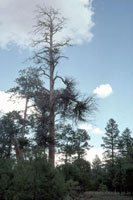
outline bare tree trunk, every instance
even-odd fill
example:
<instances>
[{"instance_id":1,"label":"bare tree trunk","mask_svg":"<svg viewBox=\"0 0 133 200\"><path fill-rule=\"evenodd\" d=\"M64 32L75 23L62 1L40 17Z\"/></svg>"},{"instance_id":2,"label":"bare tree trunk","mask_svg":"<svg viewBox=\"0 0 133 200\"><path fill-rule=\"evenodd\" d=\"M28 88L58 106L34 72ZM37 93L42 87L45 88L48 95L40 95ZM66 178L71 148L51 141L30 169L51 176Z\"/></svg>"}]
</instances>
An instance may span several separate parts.
<instances>
[{"instance_id":1,"label":"bare tree trunk","mask_svg":"<svg viewBox=\"0 0 133 200\"><path fill-rule=\"evenodd\" d=\"M16 155L16 158L19 158L20 154L19 153L19 149L18 142L16 136L14 136L14 143Z\"/></svg>"},{"instance_id":2,"label":"bare tree trunk","mask_svg":"<svg viewBox=\"0 0 133 200\"><path fill-rule=\"evenodd\" d=\"M77 152L78 156L78 161L80 158L80 152L79 151Z\"/></svg>"},{"instance_id":3,"label":"bare tree trunk","mask_svg":"<svg viewBox=\"0 0 133 200\"><path fill-rule=\"evenodd\" d=\"M24 113L23 123L22 130L22 138L24 138L25 132L25 126L27 114L27 110L28 106L27 108L28 104L28 98L26 98L25 108ZM23 147L22 147L19 149L20 153L19 151L19 156L22 157L23 155Z\"/></svg>"},{"instance_id":4,"label":"bare tree trunk","mask_svg":"<svg viewBox=\"0 0 133 200\"><path fill-rule=\"evenodd\" d=\"M24 115L23 123L22 132L22 138L24 138L25 132L25 125L27 114L27 110L28 102L28 98L26 98L26 101Z\"/></svg>"},{"instance_id":5,"label":"bare tree trunk","mask_svg":"<svg viewBox=\"0 0 133 200\"><path fill-rule=\"evenodd\" d=\"M54 167L55 159L55 147L54 143L55 131L55 126L54 128L55 124L54 103L54 69L53 52L53 25L51 21L50 28L50 136L49 153L49 160L52 166Z\"/></svg>"},{"instance_id":6,"label":"bare tree trunk","mask_svg":"<svg viewBox=\"0 0 133 200\"><path fill-rule=\"evenodd\" d=\"M50 96L50 137L49 152L49 160L52 166L54 167L55 157L55 153L54 138L55 136L54 123L55 125L54 120L54 91L51 85ZM49 82L51 82L50 86L52 83L52 81Z\"/></svg>"},{"instance_id":7,"label":"bare tree trunk","mask_svg":"<svg viewBox=\"0 0 133 200\"><path fill-rule=\"evenodd\" d=\"M65 157L65 164L67 164L68 156L66 152Z\"/></svg>"},{"instance_id":8,"label":"bare tree trunk","mask_svg":"<svg viewBox=\"0 0 133 200\"><path fill-rule=\"evenodd\" d=\"M49 102L50 116L49 135L50 139L49 146L49 161L54 168L55 156L55 127L55 108L54 110L55 105L54 90L54 83L57 78L59 78L63 81L62 77L61 77L57 75L54 77L54 72L55 68L58 64L59 60L66 57L60 53L62 48L62 47L70 45L69 44L70 39L69 38L62 41L56 41L56 36L63 28L65 23L65 19L64 18L60 16L60 13L52 8L46 8L40 7L38 11L37 22L37 23L34 29L34 33L36 34L40 34L40 38L33 42L34 47L35 46L40 46L40 44L43 44L41 48L39 48L38 52L33 57L33 61L34 59L36 63L36 58L39 65L44 62L44 70L42 65L41 64L41 68L45 77L47 77L50 81L50 93Z\"/></svg>"}]
</instances>

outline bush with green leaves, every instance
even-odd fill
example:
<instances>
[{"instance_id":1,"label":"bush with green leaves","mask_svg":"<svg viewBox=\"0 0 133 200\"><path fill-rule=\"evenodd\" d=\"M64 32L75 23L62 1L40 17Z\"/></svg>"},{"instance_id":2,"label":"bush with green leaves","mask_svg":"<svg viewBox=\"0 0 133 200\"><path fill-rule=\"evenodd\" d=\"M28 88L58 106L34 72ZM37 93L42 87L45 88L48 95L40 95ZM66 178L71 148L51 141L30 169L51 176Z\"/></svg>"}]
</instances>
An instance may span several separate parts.
<instances>
[{"instance_id":1,"label":"bush with green leaves","mask_svg":"<svg viewBox=\"0 0 133 200\"><path fill-rule=\"evenodd\" d=\"M106 192L108 189L106 185L102 183L99 185L99 189L97 189L101 192Z\"/></svg>"},{"instance_id":2,"label":"bush with green leaves","mask_svg":"<svg viewBox=\"0 0 133 200\"><path fill-rule=\"evenodd\" d=\"M11 198L12 196L12 188L14 173L13 175L14 160L12 159L0 159L0 199L13 199Z\"/></svg>"},{"instance_id":3,"label":"bush with green leaves","mask_svg":"<svg viewBox=\"0 0 133 200\"><path fill-rule=\"evenodd\" d=\"M86 191L89 190L90 186L90 173L91 175L90 163L87 161L83 159L78 159L76 160L72 163L67 163L59 167L63 174L64 174L66 182L67 181L72 180L73 182L77 184L78 188L78 189Z\"/></svg>"},{"instance_id":4,"label":"bush with green leaves","mask_svg":"<svg viewBox=\"0 0 133 200\"><path fill-rule=\"evenodd\" d=\"M48 162L43 153L37 151L32 153L29 157L27 155L26 159L19 159L14 162L10 159L11 160L1 160L0 171L0 191L1 199L6 200L4 199L8 199L23 200L57 200L61 199L66 195L68 188L68 184L65 180L62 174L59 170L56 169L51 167L51 166Z\"/></svg>"}]
</instances>

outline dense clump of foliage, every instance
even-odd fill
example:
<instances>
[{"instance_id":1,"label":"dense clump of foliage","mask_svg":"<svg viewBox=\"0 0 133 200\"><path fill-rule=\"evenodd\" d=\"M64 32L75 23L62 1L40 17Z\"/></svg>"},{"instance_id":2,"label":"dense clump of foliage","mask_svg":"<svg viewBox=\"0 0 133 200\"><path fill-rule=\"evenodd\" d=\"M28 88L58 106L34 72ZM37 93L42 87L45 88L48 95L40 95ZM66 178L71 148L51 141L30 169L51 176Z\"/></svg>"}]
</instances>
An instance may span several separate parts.
<instances>
[{"instance_id":1,"label":"dense clump of foliage","mask_svg":"<svg viewBox=\"0 0 133 200\"><path fill-rule=\"evenodd\" d=\"M81 191L86 191L90 189L90 185L91 171L90 163L87 161L83 159L78 159L74 161L75 162L65 164L60 166L59 168L61 172L62 172L64 176L66 181L73 180L76 184L77 182L78 189Z\"/></svg>"},{"instance_id":2,"label":"dense clump of foliage","mask_svg":"<svg viewBox=\"0 0 133 200\"><path fill-rule=\"evenodd\" d=\"M13 199L24 200L31 199L40 200L44 199L51 200L55 199L56 200L63 198L67 192L68 184L65 180L63 175L59 171L59 170L52 168L45 156L41 151L35 150L28 155L27 155L25 159L16 160L14 159L4 159L0 160L0 199Z\"/></svg>"},{"instance_id":3,"label":"dense clump of foliage","mask_svg":"<svg viewBox=\"0 0 133 200\"><path fill-rule=\"evenodd\" d=\"M112 191L123 192L132 194L133 192L132 188L133 176L133 139L126 128L127 134L124 130L124 138L123 133L117 137L121 138L111 144L112 138L108 137L108 140L104 138L103 142L107 142L111 145L104 145L106 155L104 161L101 161L97 155L91 164L77 153L77 144L84 153L86 145L80 145L79 140L80 137L74 137L74 141L72 136L76 134L70 125L65 128L66 138L67 143L63 142L65 134L62 139L57 136L57 141L56 148L61 150L65 157L65 160L59 160L63 163L53 168L49 162L47 152L42 144L37 143L36 140L31 140L26 138L23 142L21 137L19 139L21 126L19 126L20 121L15 119L21 119L19 113L12 113L2 116L0 120L1 125L4 126L4 122L7 122L9 115L10 128L5 126L0 133L0 141L1 147L0 170L0 198L4 200L7 199L14 200L12 199L24 200L28 199L35 200L40 200L44 199L48 200L57 199L62 199L69 194L71 196L88 191L101 191L99 192ZM16 148L14 138L14 133L12 127L16 130L19 147L23 143L23 156L19 157L16 156ZM112 145L114 144L117 149L112 160ZM80 132L83 136L87 133L81 130ZM113 128L107 130L111 132L113 137ZM66 153L68 153L69 159L66 160ZM127 140L126 144L122 141ZM12 121L10 116L14 117ZM122 148L121 143L124 144ZM112 120L108 122L112 123Z\"/></svg>"}]
</instances>

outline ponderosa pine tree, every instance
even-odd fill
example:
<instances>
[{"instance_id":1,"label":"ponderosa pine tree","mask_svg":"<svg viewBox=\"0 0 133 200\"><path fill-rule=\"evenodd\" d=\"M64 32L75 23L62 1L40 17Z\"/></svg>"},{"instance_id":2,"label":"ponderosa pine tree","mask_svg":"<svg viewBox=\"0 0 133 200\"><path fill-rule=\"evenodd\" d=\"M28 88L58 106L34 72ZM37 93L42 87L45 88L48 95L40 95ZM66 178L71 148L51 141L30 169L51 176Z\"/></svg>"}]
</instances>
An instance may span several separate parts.
<instances>
[{"instance_id":1,"label":"ponderosa pine tree","mask_svg":"<svg viewBox=\"0 0 133 200\"><path fill-rule=\"evenodd\" d=\"M37 35L38 39L35 39L33 43L34 47L38 49L34 56L33 57L33 61L34 59L35 63L41 66L43 74L49 79L49 90L50 94L49 98L50 116L50 120L49 133L51 140L51 142L49 148L49 159L52 165L54 166L55 154L54 139L55 135L55 116L54 112L55 106L55 102L54 87L56 79L59 78L62 80L61 76L55 75L55 69L58 64L60 60L60 59L64 57L61 53L61 48L69 45L70 38L63 41L57 41L57 39L56 38L60 31L61 32L64 27L65 18L64 20L64 18L60 16L59 12L51 8L42 7L38 7L37 22L35 26L34 27L34 34Z\"/></svg>"},{"instance_id":2,"label":"ponderosa pine tree","mask_svg":"<svg viewBox=\"0 0 133 200\"><path fill-rule=\"evenodd\" d=\"M62 53L62 48L63 48L70 45L70 40L69 38L65 39L59 39L60 37L59 35L61 31L63 31L65 23L65 19L62 17L58 11L52 8L40 7L38 7L37 14L37 21L35 26L34 27L34 35L36 35L36 37L33 42L33 46L34 46L36 50L34 56L33 55L32 60L41 70L43 75L48 79L49 79L49 111L50 114L49 119L49 133L50 141L51 141L49 145L49 161L51 162L52 166L54 166L55 156L55 122L55 103L56 99L55 90L55 82L58 78L59 79L66 85L67 89L72 86L70 81L66 79L64 79L60 76L58 74L55 70L59 62L62 58L66 58ZM73 109L73 114L71 110L71 115L76 115L80 116L87 111L93 110L92 107L94 108L94 98L88 98L83 101L75 99L76 95L73 99L73 95L69 95L69 99L68 97L64 98L63 96L62 100L68 100L70 106L70 100L75 103L75 109Z\"/></svg>"},{"instance_id":3,"label":"ponderosa pine tree","mask_svg":"<svg viewBox=\"0 0 133 200\"><path fill-rule=\"evenodd\" d=\"M115 156L116 154L116 150L118 149L118 145L119 131L118 126L115 120L114 119L110 119L105 129L106 130L105 135L106 136L102 137L103 141L103 144L101 145L105 150L105 154L108 160L111 160L112 163L114 163Z\"/></svg>"},{"instance_id":4,"label":"ponderosa pine tree","mask_svg":"<svg viewBox=\"0 0 133 200\"><path fill-rule=\"evenodd\" d=\"M25 105L24 114L23 123L22 134L22 138L24 137L25 133L25 125L27 114L27 110L32 106L30 105L29 107L29 101L32 102L38 90L40 90L42 87L42 82L40 78L39 69L30 67L29 68L22 70L19 71L19 76L15 81L17 85L16 87L10 89L8 92L11 93L11 97L15 95L16 95L16 97L23 99L25 99Z\"/></svg>"},{"instance_id":5,"label":"ponderosa pine tree","mask_svg":"<svg viewBox=\"0 0 133 200\"><path fill-rule=\"evenodd\" d=\"M65 156L65 159L63 159L65 162L66 163L69 161L71 156L75 154L74 145L74 131L71 126L70 124L64 126L62 125L58 126L56 137L56 144L58 153L59 153Z\"/></svg>"},{"instance_id":6,"label":"ponderosa pine tree","mask_svg":"<svg viewBox=\"0 0 133 200\"><path fill-rule=\"evenodd\" d=\"M133 138L131 136L131 132L129 128L126 128L123 132L121 136L119 137L119 141L118 146L119 144L119 150L122 156L128 156L126 155L130 154L130 152L133 146Z\"/></svg>"},{"instance_id":7,"label":"ponderosa pine tree","mask_svg":"<svg viewBox=\"0 0 133 200\"><path fill-rule=\"evenodd\" d=\"M2 116L0 120L0 157L3 158L10 158L11 154L13 150L13 145L16 153L16 157L18 158L20 153L19 150L18 146L20 145L19 142L19 137L20 137L23 124L23 120L19 112L16 111L10 112Z\"/></svg>"},{"instance_id":8,"label":"ponderosa pine tree","mask_svg":"<svg viewBox=\"0 0 133 200\"><path fill-rule=\"evenodd\" d=\"M102 162L98 156L96 155L92 162L92 167L91 174L92 178L91 179L91 184L92 190L96 190L96 192L99 188L101 184L104 184L103 180L104 178L104 174L105 174L103 169Z\"/></svg>"},{"instance_id":9,"label":"ponderosa pine tree","mask_svg":"<svg viewBox=\"0 0 133 200\"><path fill-rule=\"evenodd\" d=\"M107 178L108 176L107 181L108 189L113 191L115 188L114 189L115 170L115 160L117 153L118 147L119 131L118 126L115 120L114 119L110 119L105 129L106 130L105 135L106 136L102 137L103 141L103 144L101 145L105 150L105 158L106 164Z\"/></svg>"},{"instance_id":10,"label":"ponderosa pine tree","mask_svg":"<svg viewBox=\"0 0 133 200\"><path fill-rule=\"evenodd\" d=\"M20 99L25 99L25 105L23 121L23 125L21 131L21 136L23 141L24 141L25 133L26 124L27 118L27 113L28 109L36 105L32 105L31 106L31 102L34 104L34 97L35 97L38 90L41 90L42 86L42 82L40 78L39 69L30 67L29 68L22 70L19 71L19 76L15 81L17 85L16 87L10 89L10 90L7 92L11 94L11 98L15 96ZM22 156L23 152L23 149L19 149L16 151L20 152L20 155L18 156ZM16 142L18 143L17 139L16 137ZM29 104L30 102L30 106Z\"/></svg>"},{"instance_id":11,"label":"ponderosa pine tree","mask_svg":"<svg viewBox=\"0 0 133 200\"><path fill-rule=\"evenodd\" d=\"M77 155L77 159L80 159L84 157L86 153L86 150L89 150L91 146L89 145L88 141L90 140L90 136L88 134L86 130L82 129L78 129L75 131L74 138L74 146L75 152Z\"/></svg>"},{"instance_id":12,"label":"ponderosa pine tree","mask_svg":"<svg viewBox=\"0 0 133 200\"><path fill-rule=\"evenodd\" d=\"M64 126L63 125L59 127L59 131L57 131L58 133L56 135L57 146L58 152L63 154L65 157L65 163L69 162L67 161L72 161L74 159L80 159L84 157L86 153L86 150L89 150L90 146L88 142L90 139L90 137L86 131L87 130L81 129L74 130L70 124Z\"/></svg>"}]
</instances>

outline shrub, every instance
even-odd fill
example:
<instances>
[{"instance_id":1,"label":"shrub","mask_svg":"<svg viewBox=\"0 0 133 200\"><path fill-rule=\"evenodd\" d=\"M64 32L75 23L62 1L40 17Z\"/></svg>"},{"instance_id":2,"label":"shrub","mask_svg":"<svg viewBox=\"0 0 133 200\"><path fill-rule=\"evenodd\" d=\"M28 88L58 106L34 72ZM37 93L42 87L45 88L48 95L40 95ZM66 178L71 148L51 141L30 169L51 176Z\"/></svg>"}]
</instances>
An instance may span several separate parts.
<instances>
[{"instance_id":1,"label":"shrub","mask_svg":"<svg viewBox=\"0 0 133 200\"><path fill-rule=\"evenodd\" d=\"M106 192L108 190L106 185L102 183L99 185L99 189L97 189L101 192Z\"/></svg>"},{"instance_id":2,"label":"shrub","mask_svg":"<svg viewBox=\"0 0 133 200\"><path fill-rule=\"evenodd\" d=\"M11 159L7 161L8 160L2 160L0 164L0 191L1 199L6 200L4 199L26 200L43 200L58 200L66 195L67 191L68 185L65 181L63 174L58 170L51 167L51 166L46 159L44 155L36 152L32 156L28 157L28 155L26 159L21 159L14 162L13 163Z\"/></svg>"}]
</instances>

